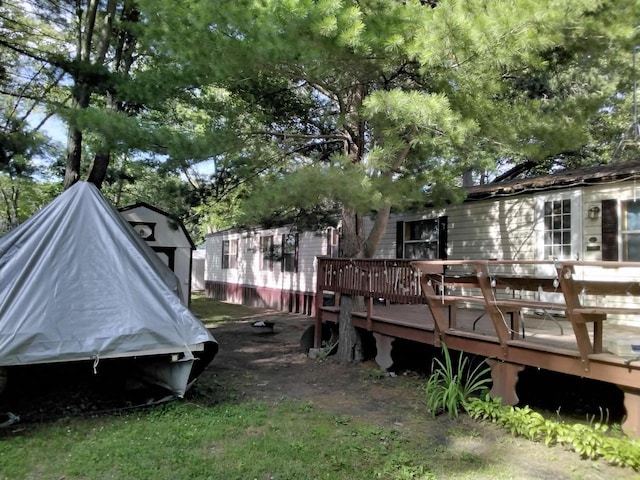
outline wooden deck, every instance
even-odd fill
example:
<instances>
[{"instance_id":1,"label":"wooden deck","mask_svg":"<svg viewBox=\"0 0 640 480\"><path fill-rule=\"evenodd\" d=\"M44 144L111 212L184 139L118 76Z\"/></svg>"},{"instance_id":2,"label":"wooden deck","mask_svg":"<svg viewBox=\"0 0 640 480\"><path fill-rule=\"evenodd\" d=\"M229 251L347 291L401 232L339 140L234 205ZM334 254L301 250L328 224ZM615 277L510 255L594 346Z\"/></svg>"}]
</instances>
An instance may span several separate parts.
<instances>
[{"instance_id":1,"label":"wooden deck","mask_svg":"<svg viewBox=\"0 0 640 480\"><path fill-rule=\"evenodd\" d=\"M422 262L333 259L319 259L318 292L365 296L365 310L352 312L354 326L373 332L378 340L379 355L391 355L385 350L390 343L379 339L402 338L436 346L444 342L449 348L487 357L492 365L493 395L510 404L518 403L515 388L518 373L526 365L617 384L625 393L626 418L622 427L629 433L640 437L640 353L631 350L631 344L640 343L640 263L606 263L611 278L604 278L600 269L593 280L575 272L604 268L601 264L573 262L545 265L557 271L557 278L537 277L529 273L541 262L438 261ZM338 307L323 306L317 309L317 322L338 322ZM556 294L553 301L548 301L541 292Z\"/></svg>"}]
</instances>

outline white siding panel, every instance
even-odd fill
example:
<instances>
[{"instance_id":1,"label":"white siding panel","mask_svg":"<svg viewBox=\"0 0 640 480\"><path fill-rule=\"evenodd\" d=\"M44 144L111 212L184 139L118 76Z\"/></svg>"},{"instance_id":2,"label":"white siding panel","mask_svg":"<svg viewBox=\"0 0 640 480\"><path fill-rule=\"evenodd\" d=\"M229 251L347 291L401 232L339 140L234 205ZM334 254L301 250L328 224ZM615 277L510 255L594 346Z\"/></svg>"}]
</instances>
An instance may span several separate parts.
<instances>
[{"instance_id":1,"label":"white siding panel","mask_svg":"<svg viewBox=\"0 0 640 480\"><path fill-rule=\"evenodd\" d=\"M307 232L299 234L298 255L298 272L283 272L281 262L273 261L273 270L260 270L261 263L260 238L266 236L273 236L274 247L282 247L282 235L289 233L289 228L277 228L267 230L260 230L252 232L223 232L209 236L206 240L206 280L250 286L288 290L314 292L316 282L315 275L316 257L326 252L326 235ZM222 241L239 239L238 264L238 269L222 269Z\"/></svg>"}]
</instances>

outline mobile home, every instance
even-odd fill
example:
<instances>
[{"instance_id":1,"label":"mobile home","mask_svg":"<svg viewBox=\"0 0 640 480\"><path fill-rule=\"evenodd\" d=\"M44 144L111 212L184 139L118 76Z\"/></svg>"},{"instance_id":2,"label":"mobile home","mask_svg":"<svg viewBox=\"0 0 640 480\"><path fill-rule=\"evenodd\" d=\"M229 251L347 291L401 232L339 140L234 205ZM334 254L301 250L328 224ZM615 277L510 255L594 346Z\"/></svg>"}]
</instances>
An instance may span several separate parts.
<instances>
[{"instance_id":1,"label":"mobile home","mask_svg":"<svg viewBox=\"0 0 640 480\"><path fill-rule=\"evenodd\" d=\"M605 260L640 261L640 185L636 185L640 172L640 161L581 169L537 177L469 187L466 202L437 209L426 207L422 212L393 214L377 250L376 258L535 260ZM205 282L208 295L218 299L309 314L314 311L316 256L337 256L340 229L330 228L322 232L294 233L286 227L248 231L228 230L207 236L207 265Z\"/></svg>"},{"instance_id":2,"label":"mobile home","mask_svg":"<svg viewBox=\"0 0 640 480\"><path fill-rule=\"evenodd\" d=\"M289 226L284 227L247 230L230 229L210 234L206 236L206 259L205 288L208 296L220 300L252 306L269 308L311 315L315 310L316 256L337 256L338 231L331 227L319 232L297 232Z\"/></svg>"}]
</instances>

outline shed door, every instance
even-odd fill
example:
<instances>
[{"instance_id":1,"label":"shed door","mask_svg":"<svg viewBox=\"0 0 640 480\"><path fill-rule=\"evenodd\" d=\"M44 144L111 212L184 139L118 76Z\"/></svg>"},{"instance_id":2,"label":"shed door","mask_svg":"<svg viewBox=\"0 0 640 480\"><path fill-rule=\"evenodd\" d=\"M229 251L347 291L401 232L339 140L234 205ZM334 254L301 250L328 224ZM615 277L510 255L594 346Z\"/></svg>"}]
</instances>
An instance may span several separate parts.
<instances>
[{"instance_id":1,"label":"shed door","mask_svg":"<svg viewBox=\"0 0 640 480\"><path fill-rule=\"evenodd\" d=\"M165 247L153 246L152 248L170 269L175 272L175 257L176 247Z\"/></svg>"}]
</instances>

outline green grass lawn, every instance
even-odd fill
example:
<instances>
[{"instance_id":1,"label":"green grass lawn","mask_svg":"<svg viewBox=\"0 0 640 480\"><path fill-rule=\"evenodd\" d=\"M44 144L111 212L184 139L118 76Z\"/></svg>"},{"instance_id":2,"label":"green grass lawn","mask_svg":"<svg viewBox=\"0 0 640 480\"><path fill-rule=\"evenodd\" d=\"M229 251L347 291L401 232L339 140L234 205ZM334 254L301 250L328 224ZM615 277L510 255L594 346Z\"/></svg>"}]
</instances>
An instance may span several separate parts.
<instances>
[{"instance_id":1,"label":"green grass lawn","mask_svg":"<svg viewBox=\"0 0 640 480\"><path fill-rule=\"evenodd\" d=\"M347 417L331 417L307 404L284 404L273 406L257 403L203 407L177 402L130 414L93 419L74 419L40 425L21 434L0 438L0 478L7 479L186 479L366 479L381 478L388 479L433 478L422 444L411 441L399 432L359 423Z\"/></svg>"}]
</instances>

